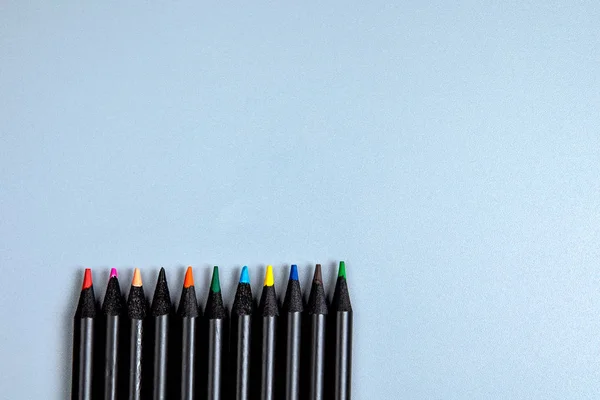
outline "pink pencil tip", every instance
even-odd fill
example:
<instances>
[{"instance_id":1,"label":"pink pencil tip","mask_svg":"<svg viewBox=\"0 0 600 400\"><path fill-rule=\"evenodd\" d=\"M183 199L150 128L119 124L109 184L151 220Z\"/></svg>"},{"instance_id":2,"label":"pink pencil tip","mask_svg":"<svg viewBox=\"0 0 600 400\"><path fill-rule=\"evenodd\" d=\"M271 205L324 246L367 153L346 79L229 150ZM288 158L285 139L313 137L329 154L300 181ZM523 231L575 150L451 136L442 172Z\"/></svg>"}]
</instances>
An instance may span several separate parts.
<instances>
[{"instance_id":1,"label":"pink pencil tip","mask_svg":"<svg viewBox=\"0 0 600 400\"><path fill-rule=\"evenodd\" d=\"M110 274L110 278L116 277L114 278L118 277L117 274L117 269L115 268L111 268Z\"/></svg>"}]
</instances>

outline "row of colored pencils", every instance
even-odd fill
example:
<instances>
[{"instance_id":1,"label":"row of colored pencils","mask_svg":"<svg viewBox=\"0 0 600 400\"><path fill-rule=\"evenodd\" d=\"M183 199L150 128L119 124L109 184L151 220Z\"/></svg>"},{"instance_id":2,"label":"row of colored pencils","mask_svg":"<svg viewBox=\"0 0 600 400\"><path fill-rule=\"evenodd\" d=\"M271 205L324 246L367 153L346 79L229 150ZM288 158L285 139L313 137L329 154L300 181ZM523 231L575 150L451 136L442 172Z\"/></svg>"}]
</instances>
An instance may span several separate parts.
<instances>
[{"instance_id":1,"label":"row of colored pencils","mask_svg":"<svg viewBox=\"0 0 600 400\"><path fill-rule=\"evenodd\" d=\"M253 399L319 400L326 399L345 400L351 398L352 309L347 285L345 263L340 261L335 291L329 305L324 287L320 264L316 264L308 303L304 304L296 265L292 265L284 301L280 308L276 294L272 266L267 266L262 293L257 308L252 293L248 268L243 266L230 315L223 302L218 267L214 268L205 310L203 316L197 301L192 268L187 268L177 312L172 305L164 267L160 270L151 306L146 302L140 270L135 268L127 302L121 292L116 269L112 268L102 307L97 305L93 290L91 269L86 269L74 323L73 373L72 399L79 399L178 399L191 400L196 398L248 400Z\"/></svg>"}]
</instances>

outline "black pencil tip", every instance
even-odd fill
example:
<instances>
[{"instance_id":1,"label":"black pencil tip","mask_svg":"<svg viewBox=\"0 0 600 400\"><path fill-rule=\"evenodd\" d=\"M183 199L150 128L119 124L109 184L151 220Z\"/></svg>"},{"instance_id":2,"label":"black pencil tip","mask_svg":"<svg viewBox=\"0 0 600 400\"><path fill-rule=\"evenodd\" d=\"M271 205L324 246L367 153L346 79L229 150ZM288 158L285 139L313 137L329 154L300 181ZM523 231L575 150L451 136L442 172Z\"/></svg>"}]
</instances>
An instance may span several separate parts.
<instances>
[{"instance_id":1,"label":"black pencil tip","mask_svg":"<svg viewBox=\"0 0 600 400\"><path fill-rule=\"evenodd\" d=\"M279 312L276 294L274 285L269 286L265 285L263 288L260 300L259 307L259 311L263 317L268 316L278 316Z\"/></svg>"},{"instance_id":2,"label":"black pencil tip","mask_svg":"<svg viewBox=\"0 0 600 400\"><path fill-rule=\"evenodd\" d=\"M90 285L89 287L82 289L80 295L77 308L75 314L76 318L95 318L97 311L96 302L94 293L93 286Z\"/></svg>"},{"instance_id":3,"label":"black pencil tip","mask_svg":"<svg viewBox=\"0 0 600 400\"><path fill-rule=\"evenodd\" d=\"M196 296L195 287L192 285L183 288L181 296L177 313L181 317L185 317L192 318L200 316L200 311L198 305Z\"/></svg>"},{"instance_id":4,"label":"black pencil tip","mask_svg":"<svg viewBox=\"0 0 600 400\"><path fill-rule=\"evenodd\" d=\"M240 281L237 287L231 313L234 315L251 315L253 310L253 300L251 288L250 284L247 282Z\"/></svg>"},{"instance_id":5,"label":"black pencil tip","mask_svg":"<svg viewBox=\"0 0 600 400\"><path fill-rule=\"evenodd\" d=\"M124 302L118 279L114 274L109 280L102 307L102 312L108 316L112 316L121 315L123 311L124 307Z\"/></svg>"},{"instance_id":6,"label":"black pencil tip","mask_svg":"<svg viewBox=\"0 0 600 400\"><path fill-rule=\"evenodd\" d=\"M135 286L131 285L127 303L127 314L130 319L137 319L139 320L144 319L147 313L147 300L142 286Z\"/></svg>"},{"instance_id":7,"label":"black pencil tip","mask_svg":"<svg viewBox=\"0 0 600 400\"><path fill-rule=\"evenodd\" d=\"M345 276L338 276L331 306L333 311L347 312L351 312L352 308L346 279Z\"/></svg>"},{"instance_id":8,"label":"black pencil tip","mask_svg":"<svg viewBox=\"0 0 600 400\"><path fill-rule=\"evenodd\" d=\"M155 290L152 302L151 311L151 315L155 317L165 315L170 313L172 305L168 286L166 278L166 274L164 268L161 268L159 273Z\"/></svg>"}]
</instances>

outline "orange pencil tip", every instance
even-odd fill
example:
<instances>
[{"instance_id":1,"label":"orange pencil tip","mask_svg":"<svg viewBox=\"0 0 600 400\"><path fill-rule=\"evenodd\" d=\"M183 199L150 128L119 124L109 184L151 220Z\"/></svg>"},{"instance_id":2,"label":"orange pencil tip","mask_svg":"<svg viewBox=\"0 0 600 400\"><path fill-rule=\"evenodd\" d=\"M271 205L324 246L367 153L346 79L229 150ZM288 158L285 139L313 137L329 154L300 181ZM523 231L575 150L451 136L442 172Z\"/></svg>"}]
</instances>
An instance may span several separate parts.
<instances>
[{"instance_id":1,"label":"orange pencil tip","mask_svg":"<svg viewBox=\"0 0 600 400\"><path fill-rule=\"evenodd\" d=\"M82 290L89 288L92 286L92 276L91 269L87 268L86 267L84 274L84 278L82 286Z\"/></svg>"},{"instance_id":2,"label":"orange pencil tip","mask_svg":"<svg viewBox=\"0 0 600 400\"><path fill-rule=\"evenodd\" d=\"M190 265L187 269L185 276L184 283L184 288L187 288L191 286L194 286L194 282L192 268Z\"/></svg>"},{"instance_id":3,"label":"orange pencil tip","mask_svg":"<svg viewBox=\"0 0 600 400\"><path fill-rule=\"evenodd\" d=\"M135 268L134 271L132 282L132 286L137 287L141 287L142 285L142 280L141 273L139 269L140 268Z\"/></svg>"}]
</instances>

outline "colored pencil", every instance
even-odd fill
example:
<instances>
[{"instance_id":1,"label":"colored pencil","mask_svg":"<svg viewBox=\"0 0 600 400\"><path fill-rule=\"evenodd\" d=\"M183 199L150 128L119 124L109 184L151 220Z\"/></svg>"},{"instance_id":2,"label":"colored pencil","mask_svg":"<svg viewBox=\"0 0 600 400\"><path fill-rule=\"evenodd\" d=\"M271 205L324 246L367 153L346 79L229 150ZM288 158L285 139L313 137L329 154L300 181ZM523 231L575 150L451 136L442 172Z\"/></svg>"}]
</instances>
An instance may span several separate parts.
<instances>
[{"instance_id":1,"label":"colored pencil","mask_svg":"<svg viewBox=\"0 0 600 400\"><path fill-rule=\"evenodd\" d=\"M208 365L207 374L208 378L207 387L207 400L219 400L223 398L222 387L225 362L225 350L227 346L226 336L227 332L226 325L226 310L223 303L220 284L218 267L214 266L204 317L207 321L208 331Z\"/></svg>"},{"instance_id":2,"label":"colored pencil","mask_svg":"<svg viewBox=\"0 0 600 400\"><path fill-rule=\"evenodd\" d=\"M352 355L352 343L353 313L347 285L345 263L344 261L340 261L337 281L331 306L331 311L333 315L335 327L335 364L334 375L335 373L334 396L335 400L351 400L351 377Z\"/></svg>"},{"instance_id":3,"label":"colored pencil","mask_svg":"<svg viewBox=\"0 0 600 400\"><path fill-rule=\"evenodd\" d=\"M192 267L188 267L185 277L180 301L178 311L179 323L179 327L181 338L181 363L180 400L195 400L196 362L196 340L198 320L200 316L196 296L193 277Z\"/></svg>"},{"instance_id":4,"label":"colored pencil","mask_svg":"<svg viewBox=\"0 0 600 400\"><path fill-rule=\"evenodd\" d=\"M328 312L320 264L316 264L308 305L310 339L309 384L309 400L324 400L324 395L325 354L326 332L326 316Z\"/></svg>"},{"instance_id":5,"label":"colored pencil","mask_svg":"<svg viewBox=\"0 0 600 400\"><path fill-rule=\"evenodd\" d=\"M153 387L152 391L154 400L167 400L169 394L168 389L169 342L170 340L170 330L172 307L171 300L164 268L161 268L158 277L151 308L151 316L153 320L153 337L154 341L153 352L153 377L152 381Z\"/></svg>"},{"instance_id":6,"label":"colored pencil","mask_svg":"<svg viewBox=\"0 0 600 400\"><path fill-rule=\"evenodd\" d=\"M303 302L297 267L296 265L291 265L289 278L285 297L282 308L285 320L285 345L285 400L299 400L300 396L300 373L301 367L300 363L301 355L301 341Z\"/></svg>"},{"instance_id":7,"label":"colored pencil","mask_svg":"<svg viewBox=\"0 0 600 400\"><path fill-rule=\"evenodd\" d=\"M72 399L85 400L91 400L93 395L93 370L94 362L93 358L94 342L94 328L97 311L92 281L91 269L85 269L82 287L77 307L74 318L74 329L72 387Z\"/></svg>"},{"instance_id":8,"label":"colored pencil","mask_svg":"<svg viewBox=\"0 0 600 400\"><path fill-rule=\"evenodd\" d=\"M120 387L119 377L120 351L119 346L122 326L122 316L124 309L124 302L119 283L116 269L112 267L102 307L102 312L104 316L104 331L105 335L104 350L104 400L115 400L119 397Z\"/></svg>"},{"instance_id":9,"label":"colored pencil","mask_svg":"<svg viewBox=\"0 0 600 400\"><path fill-rule=\"evenodd\" d=\"M247 266L243 266L239 282L236 291L231 314L231 339L230 350L231 358L230 365L232 370L230 374L232 381L231 390L234 394L230 397L235 400L250 400L250 371L252 328L253 301L248 270Z\"/></svg>"},{"instance_id":10,"label":"colored pencil","mask_svg":"<svg viewBox=\"0 0 600 400\"><path fill-rule=\"evenodd\" d=\"M143 288L141 274L139 269L135 268L127 303L127 314L129 321L129 369L128 374L129 381L128 390L129 400L141 400L142 396L143 378L143 355L145 342L144 335L144 322L147 312L147 302Z\"/></svg>"},{"instance_id":11,"label":"colored pencil","mask_svg":"<svg viewBox=\"0 0 600 400\"><path fill-rule=\"evenodd\" d=\"M261 385L260 396L260 400L274 400L276 391L275 384L276 361L277 327L277 321L279 313L278 306L274 284L274 279L272 266L268 265L266 271L265 278L258 311L262 317L262 327L261 334L262 338L261 357L261 377L260 381Z\"/></svg>"}]
</instances>

